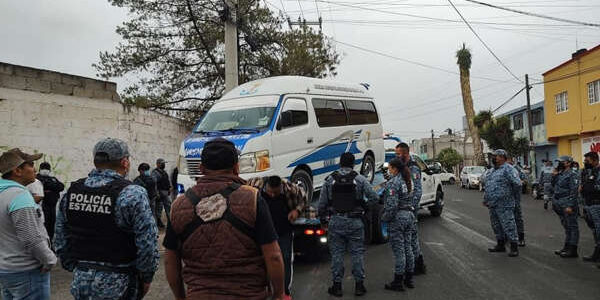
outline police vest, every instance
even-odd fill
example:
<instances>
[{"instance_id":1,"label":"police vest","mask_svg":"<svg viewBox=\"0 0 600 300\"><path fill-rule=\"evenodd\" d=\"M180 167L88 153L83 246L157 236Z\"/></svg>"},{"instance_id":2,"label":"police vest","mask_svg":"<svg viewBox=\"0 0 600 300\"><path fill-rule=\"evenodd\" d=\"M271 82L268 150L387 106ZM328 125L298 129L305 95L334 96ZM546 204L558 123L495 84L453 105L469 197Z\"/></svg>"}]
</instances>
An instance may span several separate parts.
<instances>
[{"instance_id":1,"label":"police vest","mask_svg":"<svg viewBox=\"0 0 600 300\"><path fill-rule=\"evenodd\" d=\"M598 177L600 172L600 168L597 167L590 170L584 170L582 178L583 182L582 183L582 194L584 198L585 205L600 205L600 190L596 189L595 186L596 182L598 182Z\"/></svg>"},{"instance_id":2,"label":"police vest","mask_svg":"<svg viewBox=\"0 0 600 300\"><path fill-rule=\"evenodd\" d=\"M358 209L362 208L362 201L358 198L355 178L359 174L353 171L345 175L342 175L336 171L331 175L334 180L332 187L332 207L336 213L346 213L355 211Z\"/></svg>"},{"instance_id":3,"label":"police vest","mask_svg":"<svg viewBox=\"0 0 600 300\"><path fill-rule=\"evenodd\" d=\"M155 169L159 172L160 176L160 177L157 183L157 189L165 191L165 190L169 190L171 186L170 185L170 180L168 175L164 170L160 169Z\"/></svg>"},{"instance_id":4,"label":"police vest","mask_svg":"<svg viewBox=\"0 0 600 300\"><path fill-rule=\"evenodd\" d=\"M116 225L114 210L116 206L116 201L121 191L132 183L124 179L116 179L104 186L96 188L88 187L84 184L85 178L72 183L66 195L66 207L67 227L70 233L70 247L69 251L70 256L77 260L123 264L132 262L136 259L137 251L134 234L122 230Z\"/></svg>"}]
</instances>

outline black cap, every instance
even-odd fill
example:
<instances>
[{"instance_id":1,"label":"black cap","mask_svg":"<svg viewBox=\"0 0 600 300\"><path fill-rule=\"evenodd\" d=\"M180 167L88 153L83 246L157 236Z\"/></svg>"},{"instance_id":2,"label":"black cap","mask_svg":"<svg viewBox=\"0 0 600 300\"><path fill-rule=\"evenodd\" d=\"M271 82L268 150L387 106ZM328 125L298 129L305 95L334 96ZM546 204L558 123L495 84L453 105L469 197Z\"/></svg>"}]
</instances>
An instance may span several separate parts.
<instances>
[{"instance_id":1,"label":"black cap","mask_svg":"<svg viewBox=\"0 0 600 300\"><path fill-rule=\"evenodd\" d=\"M239 152L233 143L223 138L217 138L210 141L205 144L201 154L202 165L207 169L212 170L222 170L231 169L238 161Z\"/></svg>"}]
</instances>

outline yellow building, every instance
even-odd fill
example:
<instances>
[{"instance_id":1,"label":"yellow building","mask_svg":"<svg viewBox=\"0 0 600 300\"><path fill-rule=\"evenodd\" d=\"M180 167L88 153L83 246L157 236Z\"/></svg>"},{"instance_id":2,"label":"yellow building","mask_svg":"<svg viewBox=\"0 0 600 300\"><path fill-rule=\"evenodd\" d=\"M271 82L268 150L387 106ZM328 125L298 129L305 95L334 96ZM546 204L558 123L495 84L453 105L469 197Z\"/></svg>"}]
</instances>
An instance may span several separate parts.
<instances>
[{"instance_id":1,"label":"yellow building","mask_svg":"<svg viewBox=\"0 0 600 300\"><path fill-rule=\"evenodd\" d=\"M545 115L546 132L548 140L554 142L558 145L558 155L570 155L581 164L585 153L592 151L600 152L600 45L588 50L580 50L573 54L571 59L544 73Z\"/></svg>"}]
</instances>

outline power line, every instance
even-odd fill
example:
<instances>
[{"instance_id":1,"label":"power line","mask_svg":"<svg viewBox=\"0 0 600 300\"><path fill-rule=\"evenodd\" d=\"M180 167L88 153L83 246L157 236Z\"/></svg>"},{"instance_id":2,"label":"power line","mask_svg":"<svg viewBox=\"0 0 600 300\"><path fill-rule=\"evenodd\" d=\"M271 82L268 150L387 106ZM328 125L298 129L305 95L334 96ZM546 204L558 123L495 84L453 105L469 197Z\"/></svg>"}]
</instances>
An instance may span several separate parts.
<instances>
[{"instance_id":1,"label":"power line","mask_svg":"<svg viewBox=\"0 0 600 300\"><path fill-rule=\"evenodd\" d=\"M301 15L303 19L305 18L302 6L300 0L298 0L298 4L300 9Z\"/></svg>"},{"instance_id":2,"label":"power line","mask_svg":"<svg viewBox=\"0 0 600 300\"><path fill-rule=\"evenodd\" d=\"M466 1L486 6L493 8L499 9L516 13L535 17L553 20L556 21L580 25L596 27L600 27L600 24L584 22L566 19L543 15L535 13L528 12L500 6L473 0L464 0Z\"/></svg>"},{"instance_id":3,"label":"power line","mask_svg":"<svg viewBox=\"0 0 600 300\"><path fill-rule=\"evenodd\" d=\"M315 5L318 18L319 17L321 16L319 9L317 0L315 0Z\"/></svg>"},{"instance_id":4,"label":"power line","mask_svg":"<svg viewBox=\"0 0 600 300\"><path fill-rule=\"evenodd\" d=\"M514 99L522 92L527 88L525 87L522 88L522 89L517 92L511 97L510 98L495 109L491 112L494 113L507 104Z\"/></svg>"},{"instance_id":5,"label":"power line","mask_svg":"<svg viewBox=\"0 0 600 300\"><path fill-rule=\"evenodd\" d=\"M284 5L283 0L280 0L281 6L282 4L282 9L285 16L289 18L288 14L287 13Z\"/></svg>"},{"instance_id":6,"label":"power line","mask_svg":"<svg viewBox=\"0 0 600 300\"><path fill-rule=\"evenodd\" d=\"M457 8L456 8L451 0L448 0L448 1L464 22L468 27L484 46L496 59L505 70L517 80L517 81L522 82L522 80L511 71L500 59L491 49L479 35L464 17Z\"/></svg>"},{"instance_id":7,"label":"power line","mask_svg":"<svg viewBox=\"0 0 600 300\"><path fill-rule=\"evenodd\" d=\"M436 70L447 73L456 75L460 75L460 73L442 68L430 65L425 64L420 62L410 60L394 56L387 54L374 50L369 49L355 45L339 41L335 39L331 39L333 42L363 51L379 55L385 57L400 61L430 69ZM475 78L486 80L498 82L505 82L505 80L502 80L485 77L475 76L470 77Z\"/></svg>"},{"instance_id":8,"label":"power line","mask_svg":"<svg viewBox=\"0 0 600 300\"><path fill-rule=\"evenodd\" d=\"M566 79L570 78L584 74L597 70L600 70L600 66L594 66L596 67L591 67L583 70L568 74L562 76L557 78L545 81L537 82L530 85L536 85L549 83Z\"/></svg>"}]
</instances>

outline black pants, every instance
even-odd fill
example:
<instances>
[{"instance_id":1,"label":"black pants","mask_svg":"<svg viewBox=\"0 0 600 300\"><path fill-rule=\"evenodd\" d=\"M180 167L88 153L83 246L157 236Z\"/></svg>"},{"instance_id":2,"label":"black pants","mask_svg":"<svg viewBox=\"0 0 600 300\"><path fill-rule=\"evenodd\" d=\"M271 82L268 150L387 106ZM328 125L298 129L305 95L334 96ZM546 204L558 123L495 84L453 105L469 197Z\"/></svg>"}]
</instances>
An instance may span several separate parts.
<instances>
[{"instance_id":1,"label":"black pants","mask_svg":"<svg viewBox=\"0 0 600 300\"><path fill-rule=\"evenodd\" d=\"M56 203L54 206L48 205L42 205L42 209L44 214L44 225L46 229L51 242L52 242L54 234L55 223L56 219Z\"/></svg>"},{"instance_id":2,"label":"black pants","mask_svg":"<svg viewBox=\"0 0 600 300\"><path fill-rule=\"evenodd\" d=\"M284 265L285 277L285 294L290 296L290 290L292 282L293 272L293 232L286 233L280 234L278 241L282 253Z\"/></svg>"}]
</instances>

